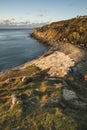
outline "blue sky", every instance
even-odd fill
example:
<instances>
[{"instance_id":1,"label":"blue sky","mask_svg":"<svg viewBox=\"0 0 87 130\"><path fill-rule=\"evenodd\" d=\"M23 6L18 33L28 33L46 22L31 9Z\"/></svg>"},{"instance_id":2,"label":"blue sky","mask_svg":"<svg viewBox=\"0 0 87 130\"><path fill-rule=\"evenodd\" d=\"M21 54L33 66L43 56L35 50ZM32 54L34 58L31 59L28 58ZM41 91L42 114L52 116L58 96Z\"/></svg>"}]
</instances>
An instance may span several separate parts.
<instances>
[{"instance_id":1,"label":"blue sky","mask_svg":"<svg viewBox=\"0 0 87 130\"><path fill-rule=\"evenodd\" d=\"M68 19L74 17L76 17L78 15L87 15L87 0L0 0L0 20L11 20L13 18L18 22L23 21L27 21L31 23L46 22L50 21L48 22L58 21L64 19Z\"/></svg>"}]
</instances>

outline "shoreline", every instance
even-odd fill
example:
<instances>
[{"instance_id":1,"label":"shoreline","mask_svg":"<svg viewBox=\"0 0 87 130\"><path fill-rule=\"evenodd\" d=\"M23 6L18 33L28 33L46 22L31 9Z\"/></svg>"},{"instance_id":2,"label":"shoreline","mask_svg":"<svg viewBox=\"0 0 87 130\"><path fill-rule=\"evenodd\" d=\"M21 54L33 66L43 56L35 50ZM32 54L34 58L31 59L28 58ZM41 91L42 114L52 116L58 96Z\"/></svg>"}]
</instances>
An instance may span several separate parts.
<instances>
[{"instance_id":1,"label":"shoreline","mask_svg":"<svg viewBox=\"0 0 87 130\"><path fill-rule=\"evenodd\" d=\"M38 53L35 55L34 53L33 56L31 56L30 57L28 56L27 60L24 61L24 60L21 60L22 61L22 63L19 62L18 65L15 65L13 62L12 66L9 66L9 63L6 62L7 64L6 64L6 67L4 67L2 65L0 66L1 68L0 68L0 74L10 71L11 70L17 69L24 65L24 64L26 64L27 62L31 62L32 60L34 60L38 58L44 54L45 52L48 51L49 48L48 47L47 45L46 46L44 44L38 42L38 44L42 44L41 46L43 48L45 46L45 49L41 49L41 48L39 48L40 52L38 51L38 48L37 48L37 51ZM26 34L28 35L28 39L30 37L30 35L32 32L30 32ZM3 62L2 60L1 62ZM4 63L3 65L5 65ZM34 43L37 44L37 43ZM35 46L37 46L35 45ZM8 29L7 29L8 30ZM13 29L12 30L13 30ZM28 29L29 30L29 29ZM31 38L32 39L32 38ZM29 49L28 49L29 50ZM25 58L26 59L26 58ZM8 60L8 59L7 59ZM19 59L20 60L20 59Z\"/></svg>"},{"instance_id":2,"label":"shoreline","mask_svg":"<svg viewBox=\"0 0 87 130\"><path fill-rule=\"evenodd\" d=\"M6 73L10 71L18 70L22 70L31 65L35 65L35 64L43 59L44 59L57 51L57 52L61 52L60 53L65 55L69 57L74 63L74 65L79 64L79 63L84 61L85 59L87 63L87 54L86 50L80 48L76 46L71 44L72 43L69 43L65 42L67 43L61 42L56 42L55 39L47 42L48 41L45 41L41 38L39 37L38 39L38 34L34 35L32 35L36 32L32 33L30 34L31 38L38 40L40 42L42 43L40 44L45 44L50 47L49 48L49 49L41 55L36 58L35 58L30 61L28 61L22 64L15 67L9 69L2 72L0 72L0 75ZM59 62L58 64L60 64ZM44 61L45 63L45 60Z\"/></svg>"},{"instance_id":3,"label":"shoreline","mask_svg":"<svg viewBox=\"0 0 87 130\"><path fill-rule=\"evenodd\" d=\"M48 44L46 45L50 47L49 48L48 51L44 53L40 56L30 61L25 62L25 63L20 65L4 71L5 72L0 72L0 75L5 73L9 73L7 72L17 70L22 70L26 68L27 67L32 66L30 65L34 65L45 57L47 57L56 52L56 51L64 54L67 56L69 56L72 60L73 62L74 60L74 64L78 64L80 62L84 60L84 56L86 51L84 51L84 50L77 47L69 43L63 43L58 45L56 50L53 46L49 45L51 44L46 43L45 44ZM43 44L45 43L43 41L42 40L42 43L40 39L41 44ZM75 51L73 54L73 49ZM36 39L38 38L32 37ZM87 57L87 53L86 56ZM87 58L86 59L87 62Z\"/></svg>"},{"instance_id":4,"label":"shoreline","mask_svg":"<svg viewBox=\"0 0 87 130\"><path fill-rule=\"evenodd\" d=\"M41 56L38 56L38 57L26 62L22 64L8 69L0 72L0 74L3 74L12 70L20 69L27 64L30 64L28 63L32 64L33 62L34 61L42 57L42 55L43 57L45 53L46 53L48 52L44 52ZM42 42L42 44L43 44L43 43Z\"/></svg>"}]
</instances>

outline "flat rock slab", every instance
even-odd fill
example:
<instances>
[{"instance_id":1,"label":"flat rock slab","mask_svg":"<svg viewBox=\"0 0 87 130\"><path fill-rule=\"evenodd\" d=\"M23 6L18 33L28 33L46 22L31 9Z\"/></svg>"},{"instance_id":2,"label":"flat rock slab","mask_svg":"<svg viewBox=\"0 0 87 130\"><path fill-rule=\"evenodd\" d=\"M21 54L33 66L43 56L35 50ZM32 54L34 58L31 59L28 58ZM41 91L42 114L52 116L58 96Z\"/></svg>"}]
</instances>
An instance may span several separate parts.
<instances>
[{"instance_id":1,"label":"flat rock slab","mask_svg":"<svg viewBox=\"0 0 87 130\"><path fill-rule=\"evenodd\" d=\"M42 70L44 70L49 69L48 74L50 74L52 76L64 77L68 72L70 68L70 67L74 66L75 63L74 62L69 56L61 52L57 51L55 51L55 52L50 55L49 55L46 57L44 57L35 62L35 65L38 67Z\"/></svg>"},{"instance_id":2,"label":"flat rock slab","mask_svg":"<svg viewBox=\"0 0 87 130\"><path fill-rule=\"evenodd\" d=\"M67 101L74 100L78 99L78 98L75 92L67 89L62 89L62 94L63 98Z\"/></svg>"}]
</instances>

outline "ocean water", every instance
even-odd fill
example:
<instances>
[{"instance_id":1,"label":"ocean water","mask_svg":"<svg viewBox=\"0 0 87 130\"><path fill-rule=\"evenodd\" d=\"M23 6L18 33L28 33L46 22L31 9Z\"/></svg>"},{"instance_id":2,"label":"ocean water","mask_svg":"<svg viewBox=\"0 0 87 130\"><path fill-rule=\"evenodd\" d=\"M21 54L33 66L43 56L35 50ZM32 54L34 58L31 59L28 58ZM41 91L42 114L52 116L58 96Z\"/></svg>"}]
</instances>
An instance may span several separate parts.
<instances>
[{"instance_id":1,"label":"ocean water","mask_svg":"<svg viewBox=\"0 0 87 130\"><path fill-rule=\"evenodd\" d=\"M26 63L24 62L30 61L38 57L48 50L48 47L45 45L30 37L29 36L31 32L32 34L33 30L29 29L0 29L0 72L7 70L20 65Z\"/></svg>"}]
</instances>

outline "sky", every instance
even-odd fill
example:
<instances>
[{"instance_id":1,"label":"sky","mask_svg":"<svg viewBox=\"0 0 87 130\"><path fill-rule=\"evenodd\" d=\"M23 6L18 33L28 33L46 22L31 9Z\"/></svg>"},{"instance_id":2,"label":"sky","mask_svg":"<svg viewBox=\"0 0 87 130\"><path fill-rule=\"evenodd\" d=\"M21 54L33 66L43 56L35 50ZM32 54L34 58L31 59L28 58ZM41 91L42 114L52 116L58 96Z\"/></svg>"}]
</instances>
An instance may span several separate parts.
<instances>
[{"instance_id":1,"label":"sky","mask_svg":"<svg viewBox=\"0 0 87 130\"><path fill-rule=\"evenodd\" d=\"M5 26L9 24L10 25L14 24L16 27L16 23L18 25L29 25L29 24L34 26L35 24L37 25L43 23L45 24L46 23L68 19L75 17L79 15L80 16L87 15L87 0L0 0L0 25L1 25Z\"/></svg>"}]
</instances>

